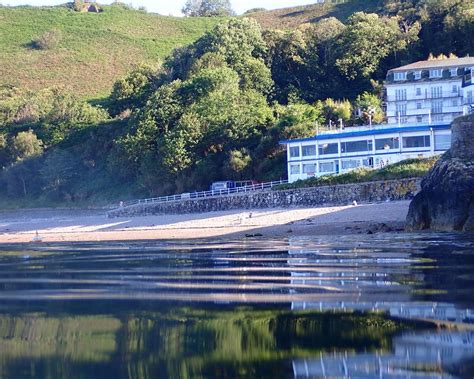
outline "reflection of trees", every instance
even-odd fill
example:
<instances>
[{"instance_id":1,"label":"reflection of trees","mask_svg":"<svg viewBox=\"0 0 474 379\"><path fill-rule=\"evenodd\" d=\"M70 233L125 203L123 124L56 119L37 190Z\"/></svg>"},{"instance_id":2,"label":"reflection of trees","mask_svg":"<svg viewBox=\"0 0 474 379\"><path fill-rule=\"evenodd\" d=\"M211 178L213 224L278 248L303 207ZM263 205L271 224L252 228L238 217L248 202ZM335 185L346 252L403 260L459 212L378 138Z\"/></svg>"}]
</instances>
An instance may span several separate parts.
<instances>
[{"instance_id":1,"label":"reflection of trees","mask_svg":"<svg viewBox=\"0 0 474 379\"><path fill-rule=\"evenodd\" d=\"M379 315L302 313L298 314L281 311L257 311L246 308L226 311L195 310L181 308L168 311L144 313L129 316L121 319L105 316L45 317L32 314L24 316L0 316L0 377L12 377L27 364L29 369L34 366L37 376L58 377L85 377L94 366L93 372L114 372L117 377L135 378L168 377L279 377L290 368L284 359L311 357L322 351L375 350L390 348L391 336L406 326L386 319Z\"/></svg>"}]
</instances>

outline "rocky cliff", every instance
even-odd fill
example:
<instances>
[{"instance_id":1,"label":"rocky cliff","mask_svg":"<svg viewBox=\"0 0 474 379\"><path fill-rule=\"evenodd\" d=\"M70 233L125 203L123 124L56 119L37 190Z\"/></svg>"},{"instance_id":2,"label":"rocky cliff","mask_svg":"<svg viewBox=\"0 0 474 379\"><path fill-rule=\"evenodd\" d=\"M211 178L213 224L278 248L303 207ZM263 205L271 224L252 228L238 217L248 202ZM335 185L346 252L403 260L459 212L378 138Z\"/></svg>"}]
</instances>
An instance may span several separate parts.
<instances>
[{"instance_id":1,"label":"rocky cliff","mask_svg":"<svg viewBox=\"0 0 474 379\"><path fill-rule=\"evenodd\" d=\"M463 231L474 232L474 115L457 118L452 124L452 142L451 149L445 154L440 159L420 184L422 188L412 201L407 218L406 229L410 231L428 229L442 231Z\"/></svg>"}]
</instances>

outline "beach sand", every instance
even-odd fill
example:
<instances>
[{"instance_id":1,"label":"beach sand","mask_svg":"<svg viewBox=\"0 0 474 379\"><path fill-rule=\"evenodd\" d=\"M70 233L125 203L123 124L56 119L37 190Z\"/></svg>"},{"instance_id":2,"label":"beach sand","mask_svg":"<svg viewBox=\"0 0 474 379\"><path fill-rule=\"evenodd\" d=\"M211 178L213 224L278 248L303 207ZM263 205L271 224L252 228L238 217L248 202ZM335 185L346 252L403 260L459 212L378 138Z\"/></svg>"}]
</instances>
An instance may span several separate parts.
<instances>
[{"instance_id":1,"label":"beach sand","mask_svg":"<svg viewBox=\"0 0 474 379\"><path fill-rule=\"evenodd\" d=\"M104 210L55 210L51 209L7 211L0 212L0 243L26 243L31 242L37 231L43 242L121 241L158 239L163 240L225 237L226 238L238 238L255 236L272 237L366 233L373 233L391 231L402 231L410 201L399 201L349 206L342 206L310 208L238 210L195 214L171 215L163 215L136 217L108 218Z\"/></svg>"}]
</instances>

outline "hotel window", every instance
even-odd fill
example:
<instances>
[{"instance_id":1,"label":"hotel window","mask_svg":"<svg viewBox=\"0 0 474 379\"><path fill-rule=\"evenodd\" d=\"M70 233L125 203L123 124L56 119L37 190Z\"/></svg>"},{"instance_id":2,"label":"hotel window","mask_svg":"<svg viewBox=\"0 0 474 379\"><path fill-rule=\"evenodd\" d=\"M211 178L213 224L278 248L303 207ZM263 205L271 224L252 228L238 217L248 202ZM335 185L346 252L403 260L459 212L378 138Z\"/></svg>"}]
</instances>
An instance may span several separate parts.
<instances>
[{"instance_id":1,"label":"hotel window","mask_svg":"<svg viewBox=\"0 0 474 379\"><path fill-rule=\"evenodd\" d=\"M423 122L423 116L419 115L417 115L416 118L416 122L419 123Z\"/></svg>"},{"instance_id":2,"label":"hotel window","mask_svg":"<svg viewBox=\"0 0 474 379\"><path fill-rule=\"evenodd\" d=\"M441 78L442 76L442 71L444 70L440 69L434 69L430 70L430 75L429 73L430 78Z\"/></svg>"},{"instance_id":3,"label":"hotel window","mask_svg":"<svg viewBox=\"0 0 474 379\"><path fill-rule=\"evenodd\" d=\"M451 146L451 135L447 134L449 135L435 135L435 150L448 150Z\"/></svg>"},{"instance_id":4,"label":"hotel window","mask_svg":"<svg viewBox=\"0 0 474 379\"><path fill-rule=\"evenodd\" d=\"M422 109L422 103L416 103L416 109L418 110Z\"/></svg>"},{"instance_id":5,"label":"hotel window","mask_svg":"<svg viewBox=\"0 0 474 379\"><path fill-rule=\"evenodd\" d=\"M361 166L361 164L360 160L342 160L342 168L343 170L354 169Z\"/></svg>"},{"instance_id":6,"label":"hotel window","mask_svg":"<svg viewBox=\"0 0 474 379\"><path fill-rule=\"evenodd\" d=\"M311 145L307 146L302 146L302 155L303 157L308 156L315 156L316 154L316 145Z\"/></svg>"},{"instance_id":7,"label":"hotel window","mask_svg":"<svg viewBox=\"0 0 474 379\"><path fill-rule=\"evenodd\" d=\"M290 165L290 174L293 175L299 175L300 173L300 165Z\"/></svg>"},{"instance_id":8,"label":"hotel window","mask_svg":"<svg viewBox=\"0 0 474 379\"><path fill-rule=\"evenodd\" d=\"M433 101L431 105L431 114L438 114L443 113L443 101Z\"/></svg>"},{"instance_id":9,"label":"hotel window","mask_svg":"<svg viewBox=\"0 0 474 379\"><path fill-rule=\"evenodd\" d=\"M397 81L406 80L406 72L395 72L394 75L394 80Z\"/></svg>"},{"instance_id":10,"label":"hotel window","mask_svg":"<svg viewBox=\"0 0 474 379\"><path fill-rule=\"evenodd\" d=\"M442 87L440 86L436 86L438 87L431 87L431 97L434 98L441 98L442 96Z\"/></svg>"},{"instance_id":11,"label":"hotel window","mask_svg":"<svg viewBox=\"0 0 474 379\"><path fill-rule=\"evenodd\" d=\"M375 142L375 146L376 150L385 150L398 149L399 147L399 139L398 137L394 137L392 138L386 138L376 139Z\"/></svg>"},{"instance_id":12,"label":"hotel window","mask_svg":"<svg viewBox=\"0 0 474 379\"><path fill-rule=\"evenodd\" d=\"M319 163L319 172L321 173L334 172L335 170L334 166L335 168L334 162L323 162Z\"/></svg>"},{"instance_id":13,"label":"hotel window","mask_svg":"<svg viewBox=\"0 0 474 379\"><path fill-rule=\"evenodd\" d=\"M301 156L300 155L300 149L297 145L297 147L290 147L290 157L292 158Z\"/></svg>"},{"instance_id":14,"label":"hotel window","mask_svg":"<svg viewBox=\"0 0 474 379\"><path fill-rule=\"evenodd\" d=\"M473 92L471 91L467 91L467 94L466 99L468 104L472 103L473 101Z\"/></svg>"},{"instance_id":15,"label":"hotel window","mask_svg":"<svg viewBox=\"0 0 474 379\"><path fill-rule=\"evenodd\" d=\"M421 88L417 87L419 88L416 88L416 96L421 96L422 95L422 91Z\"/></svg>"},{"instance_id":16,"label":"hotel window","mask_svg":"<svg viewBox=\"0 0 474 379\"><path fill-rule=\"evenodd\" d=\"M450 76L452 77L457 76L457 68L451 68L450 71Z\"/></svg>"},{"instance_id":17,"label":"hotel window","mask_svg":"<svg viewBox=\"0 0 474 379\"><path fill-rule=\"evenodd\" d=\"M426 136L403 137L403 148L415 148L426 147L430 147L430 136L426 135Z\"/></svg>"},{"instance_id":18,"label":"hotel window","mask_svg":"<svg viewBox=\"0 0 474 379\"><path fill-rule=\"evenodd\" d=\"M362 152L372 151L372 140L358 140L360 141L341 142L341 153Z\"/></svg>"},{"instance_id":19,"label":"hotel window","mask_svg":"<svg viewBox=\"0 0 474 379\"><path fill-rule=\"evenodd\" d=\"M322 144L318 146L319 154L320 155L337 154L339 153L338 144L336 143L330 143L328 144Z\"/></svg>"},{"instance_id":20,"label":"hotel window","mask_svg":"<svg viewBox=\"0 0 474 379\"><path fill-rule=\"evenodd\" d=\"M403 101L407 99L407 90L405 89L397 89L395 92L396 101Z\"/></svg>"},{"instance_id":21,"label":"hotel window","mask_svg":"<svg viewBox=\"0 0 474 379\"><path fill-rule=\"evenodd\" d=\"M452 88L452 93L458 94L457 93L459 92L459 88L458 85L453 85Z\"/></svg>"},{"instance_id":22,"label":"hotel window","mask_svg":"<svg viewBox=\"0 0 474 379\"><path fill-rule=\"evenodd\" d=\"M457 107L458 105L458 99L453 99L452 102L452 107Z\"/></svg>"},{"instance_id":23,"label":"hotel window","mask_svg":"<svg viewBox=\"0 0 474 379\"><path fill-rule=\"evenodd\" d=\"M414 79L417 80L421 79L421 71L415 71L414 74Z\"/></svg>"},{"instance_id":24,"label":"hotel window","mask_svg":"<svg viewBox=\"0 0 474 379\"><path fill-rule=\"evenodd\" d=\"M397 116L405 116L407 111L407 105L405 104L396 104L396 112Z\"/></svg>"},{"instance_id":25,"label":"hotel window","mask_svg":"<svg viewBox=\"0 0 474 379\"><path fill-rule=\"evenodd\" d=\"M303 164L303 173L308 174L314 174L316 170L316 164Z\"/></svg>"}]
</instances>

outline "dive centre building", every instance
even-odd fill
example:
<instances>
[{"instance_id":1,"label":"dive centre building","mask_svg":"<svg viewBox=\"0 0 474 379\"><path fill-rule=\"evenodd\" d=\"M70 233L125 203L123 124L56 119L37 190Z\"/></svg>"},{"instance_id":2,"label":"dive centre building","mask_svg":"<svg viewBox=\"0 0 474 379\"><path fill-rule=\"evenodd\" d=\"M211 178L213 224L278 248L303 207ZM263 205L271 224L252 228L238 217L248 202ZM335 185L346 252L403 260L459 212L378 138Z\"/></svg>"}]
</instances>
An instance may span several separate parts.
<instances>
[{"instance_id":1,"label":"dive centre building","mask_svg":"<svg viewBox=\"0 0 474 379\"><path fill-rule=\"evenodd\" d=\"M450 123L454 118L470 112L474 105L472 76L474 72L474 57L422 61L388 71L385 85L387 96L387 124L339 129L320 133L309 138L281 141L281 144L287 145L287 165L289 182L316 176L346 172L361 167L377 168L409 158L428 157L441 154L449 149L451 141Z\"/></svg>"}]
</instances>

